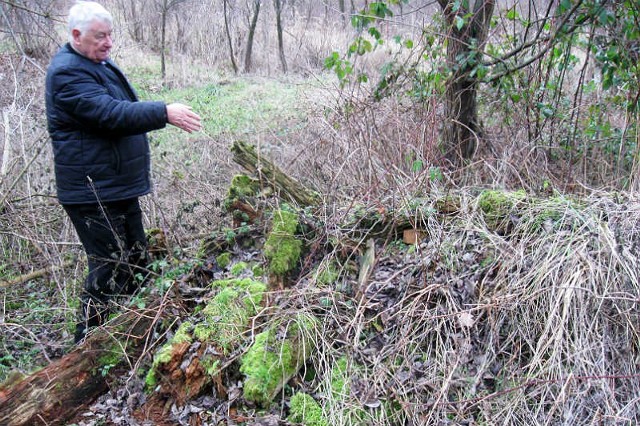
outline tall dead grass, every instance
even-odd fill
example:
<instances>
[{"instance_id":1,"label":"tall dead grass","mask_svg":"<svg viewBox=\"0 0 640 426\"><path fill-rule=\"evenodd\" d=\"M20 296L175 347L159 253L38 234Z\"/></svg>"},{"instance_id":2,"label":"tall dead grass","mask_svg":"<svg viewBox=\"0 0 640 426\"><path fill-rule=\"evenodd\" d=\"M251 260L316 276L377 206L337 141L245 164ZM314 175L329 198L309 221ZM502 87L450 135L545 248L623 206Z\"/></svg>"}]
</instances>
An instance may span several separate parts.
<instances>
[{"instance_id":1,"label":"tall dead grass","mask_svg":"<svg viewBox=\"0 0 640 426\"><path fill-rule=\"evenodd\" d=\"M619 200L603 194L580 203L564 199L526 201L511 211L513 228L506 235L489 228L476 204L476 194L463 192L460 214L422 223L428 237L413 252L379 244L375 270L365 285L345 268L331 290L324 288L308 294L305 310L318 313L320 306L328 306L320 315L324 320L317 334L319 352L311 361L318 374L315 391L331 424L567 424L635 424L640 418L640 375L640 320L637 247L640 204L634 199ZM345 259L334 253L325 259L325 264L346 265Z\"/></svg>"}]
</instances>

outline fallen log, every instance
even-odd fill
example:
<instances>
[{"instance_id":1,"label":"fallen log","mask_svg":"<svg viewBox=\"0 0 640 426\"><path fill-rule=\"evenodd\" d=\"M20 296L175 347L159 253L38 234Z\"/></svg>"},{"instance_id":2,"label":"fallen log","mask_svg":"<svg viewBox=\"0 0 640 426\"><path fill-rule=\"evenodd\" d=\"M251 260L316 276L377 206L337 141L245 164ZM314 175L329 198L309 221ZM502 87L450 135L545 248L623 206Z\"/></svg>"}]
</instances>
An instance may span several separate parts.
<instances>
[{"instance_id":1,"label":"fallen log","mask_svg":"<svg viewBox=\"0 0 640 426\"><path fill-rule=\"evenodd\" d=\"M233 160L248 171L256 175L262 185L272 188L280 197L291 202L294 202L301 206L308 206L317 205L320 201L320 196L280 170L276 165L263 156L252 146L246 143L239 141L235 141L231 149L233 156Z\"/></svg>"},{"instance_id":2,"label":"fallen log","mask_svg":"<svg viewBox=\"0 0 640 426\"><path fill-rule=\"evenodd\" d=\"M162 400L172 400L181 405L190 399L199 395L209 386L215 385L218 396L227 394L221 383L221 375L229 355L242 345L246 332L263 301L268 286L264 283L250 279L230 279L211 282L211 287L217 290L216 296L211 299L203 310L201 319L195 324L188 322L182 323L171 340L156 352L153 364L146 378L146 385Z\"/></svg>"},{"instance_id":3,"label":"fallen log","mask_svg":"<svg viewBox=\"0 0 640 426\"><path fill-rule=\"evenodd\" d=\"M140 356L151 337L154 326L168 306L159 300L148 308L131 310L120 315L107 325L93 330L87 337L84 343L78 346L71 352L31 375L16 378L0 385L0 425L9 426L61 425L85 408L108 389L108 380L111 376L115 377L124 369L130 369L133 361Z\"/></svg>"}]
</instances>

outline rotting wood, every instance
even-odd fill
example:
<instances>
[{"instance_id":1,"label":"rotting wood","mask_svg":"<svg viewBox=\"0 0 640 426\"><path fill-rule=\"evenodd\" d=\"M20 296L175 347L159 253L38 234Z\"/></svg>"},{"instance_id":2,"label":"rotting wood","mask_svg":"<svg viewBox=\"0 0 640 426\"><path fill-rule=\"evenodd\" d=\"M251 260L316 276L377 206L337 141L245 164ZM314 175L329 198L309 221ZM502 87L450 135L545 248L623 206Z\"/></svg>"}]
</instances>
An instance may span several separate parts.
<instances>
[{"instance_id":1,"label":"rotting wood","mask_svg":"<svg viewBox=\"0 0 640 426\"><path fill-rule=\"evenodd\" d=\"M360 295L365 294L367 285L376 261L376 256L375 251L376 251L374 239L368 239L366 243L366 249L364 254L360 260L360 264L358 280L358 287Z\"/></svg>"},{"instance_id":2,"label":"rotting wood","mask_svg":"<svg viewBox=\"0 0 640 426\"><path fill-rule=\"evenodd\" d=\"M124 368L129 368L131 360L140 356L153 330L153 325L167 306L157 300L150 308L127 311L106 326L96 329L88 335L87 340L71 352L34 373L8 383L0 384L0 426L63 425L108 390L108 377L112 372L116 374Z\"/></svg>"},{"instance_id":3,"label":"rotting wood","mask_svg":"<svg viewBox=\"0 0 640 426\"><path fill-rule=\"evenodd\" d=\"M299 182L281 171L278 167L265 157L261 155L257 152L256 148L242 141L235 141L231 149L233 156L233 160L238 164L251 173L255 174L260 179L261 184L273 188L283 199L296 203L301 206L311 206L316 205L321 201L319 195L304 186Z\"/></svg>"},{"instance_id":4,"label":"rotting wood","mask_svg":"<svg viewBox=\"0 0 640 426\"><path fill-rule=\"evenodd\" d=\"M190 399L200 395L206 388L214 386L219 397L226 397L226 390L222 384L222 374L234 352L241 346L245 337L244 332L250 325L250 321L257 313L258 307L262 305L267 287L265 283L248 279L215 280L210 286L218 289L217 295L210 300L202 311L203 318L196 324L185 322L179 327L171 341L157 351L153 366L147 377L147 385L153 385L155 389L153 404L163 404L163 401L175 401L181 405Z\"/></svg>"}]
</instances>

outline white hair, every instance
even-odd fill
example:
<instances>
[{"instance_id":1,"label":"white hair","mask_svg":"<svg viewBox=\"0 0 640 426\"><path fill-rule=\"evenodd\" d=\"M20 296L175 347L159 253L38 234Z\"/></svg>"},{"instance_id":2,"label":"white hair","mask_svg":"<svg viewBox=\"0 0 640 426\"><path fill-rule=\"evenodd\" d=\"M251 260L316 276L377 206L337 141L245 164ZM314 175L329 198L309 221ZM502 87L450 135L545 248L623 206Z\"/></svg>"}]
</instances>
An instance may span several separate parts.
<instances>
[{"instance_id":1,"label":"white hair","mask_svg":"<svg viewBox=\"0 0 640 426\"><path fill-rule=\"evenodd\" d=\"M75 5L70 8L68 18L69 40L73 41L72 33L75 28L82 33L86 32L90 24L95 21L105 22L112 25L113 21L112 15L100 4L92 1L77 1Z\"/></svg>"}]
</instances>

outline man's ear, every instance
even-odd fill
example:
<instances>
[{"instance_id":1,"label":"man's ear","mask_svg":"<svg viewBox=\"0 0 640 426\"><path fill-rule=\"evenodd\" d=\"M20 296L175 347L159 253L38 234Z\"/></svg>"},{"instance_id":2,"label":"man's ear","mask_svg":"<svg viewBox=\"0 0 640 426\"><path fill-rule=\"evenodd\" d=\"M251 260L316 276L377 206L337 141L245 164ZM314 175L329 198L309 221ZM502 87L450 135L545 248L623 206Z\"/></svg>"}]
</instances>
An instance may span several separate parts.
<instances>
[{"instance_id":1,"label":"man's ear","mask_svg":"<svg viewBox=\"0 0 640 426\"><path fill-rule=\"evenodd\" d=\"M80 40L81 33L80 30L76 29L73 29L71 32L73 39L76 44L79 44Z\"/></svg>"}]
</instances>

